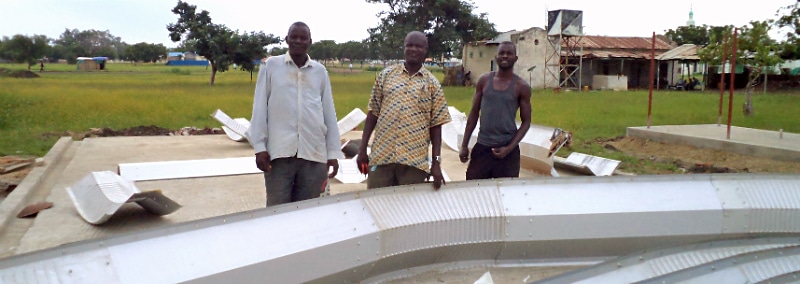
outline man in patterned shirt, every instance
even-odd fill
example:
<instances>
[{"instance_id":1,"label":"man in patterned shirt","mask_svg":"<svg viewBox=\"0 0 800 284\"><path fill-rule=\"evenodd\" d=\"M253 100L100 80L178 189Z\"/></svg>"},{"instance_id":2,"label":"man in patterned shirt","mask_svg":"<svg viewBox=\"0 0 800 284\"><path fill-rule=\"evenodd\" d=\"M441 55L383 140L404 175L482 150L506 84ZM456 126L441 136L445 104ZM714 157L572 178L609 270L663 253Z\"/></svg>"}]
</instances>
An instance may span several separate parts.
<instances>
[{"instance_id":1,"label":"man in patterned shirt","mask_svg":"<svg viewBox=\"0 0 800 284\"><path fill-rule=\"evenodd\" d=\"M367 189L408 184L422 183L431 175L434 180L434 189L438 190L444 182L441 170L441 125L451 121L441 85L434 75L423 66L428 50L428 40L422 32L414 31L407 35L404 42L404 63L388 67L381 72L376 79L369 102L367 117L357 160L359 168L363 174L368 174ZM366 147L374 129L376 134L368 157ZM432 145L430 163L428 159L428 145Z\"/></svg>"}]
</instances>

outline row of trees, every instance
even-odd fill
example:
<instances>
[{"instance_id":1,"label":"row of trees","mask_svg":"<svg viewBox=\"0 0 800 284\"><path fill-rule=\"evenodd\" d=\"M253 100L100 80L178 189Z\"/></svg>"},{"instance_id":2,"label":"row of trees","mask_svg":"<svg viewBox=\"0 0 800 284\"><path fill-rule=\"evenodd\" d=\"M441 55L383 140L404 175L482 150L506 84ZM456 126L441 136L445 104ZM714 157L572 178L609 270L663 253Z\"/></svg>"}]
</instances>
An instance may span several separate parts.
<instances>
[{"instance_id":1,"label":"row of trees","mask_svg":"<svg viewBox=\"0 0 800 284\"><path fill-rule=\"evenodd\" d=\"M29 68L42 60L53 62L63 59L72 64L76 63L76 58L82 56L104 56L110 59L126 60L136 62L155 62L164 56L167 51L166 47L161 44L141 43L130 45L124 42L118 37L113 36L109 31L86 30L82 31L75 29L71 30L67 29L58 39L53 39L43 35L37 35L29 36L20 34L0 39L0 57L18 63L27 63Z\"/></svg>"},{"instance_id":2,"label":"row of trees","mask_svg":"<svg viewBox=\"0 0 800 284\"><path fill-rule=\"evenodd\" d=\"M345 58L362 62L367 59L376 59L387 60L403 58L403 42L406 34L411 31L425 31L429 41L429 54L435 58L459 57L461 49L464 43L487 38L492 38L497 35L494 25L489 22L485 13L478 15L473 14L474 4L459 0L365 0L370 3L388 5L391 9L380 13L381 23L378 27L368 29L369 38L360 41L350 41L339 44L331 40L323 40L313 43L309 48L309 55L324 62L336 58ZM281 38L274 35L254 32L241 34L222 25L213 23L209 12L205 10L198 12L197 7L186 2L180 1L171 11L178 16L178 21L167 26L171 40L177 42L209 60L212 68L210 84L214 83L216 72L226 72L232 64L241 65L243 70L254 70L251 60L261 58L266 54L266 46L282 42ZM285 48L273 48L268 54L275 55L286 53Z\"/></svg>"},{"instance_id":3,"label":"row of trees","mask_svg":"<svg viewBox=\"0 0 800 284\"><path fill-rule=\"evenodd\" d=\"M730 25L726 26L683 26L666 31L665 35L678 44L695 44L703 47L698 53L700 59L710 65L721 65L725 59L729 63L735 47L736 62L749 68L749 74L747 80L746 96L743 111L746 115L753 115L752 94L756 85L760 84L760 78L775 66L785 60L800 59L800 8L797 3L779 9L775 15L779 18L760 21L752 21L746 26L736 28ZM777 41L769 37L771 29L790 28L784 41ZM735 33L737 37L735 43L733 39Z\"/></svg>"}]
</instances>

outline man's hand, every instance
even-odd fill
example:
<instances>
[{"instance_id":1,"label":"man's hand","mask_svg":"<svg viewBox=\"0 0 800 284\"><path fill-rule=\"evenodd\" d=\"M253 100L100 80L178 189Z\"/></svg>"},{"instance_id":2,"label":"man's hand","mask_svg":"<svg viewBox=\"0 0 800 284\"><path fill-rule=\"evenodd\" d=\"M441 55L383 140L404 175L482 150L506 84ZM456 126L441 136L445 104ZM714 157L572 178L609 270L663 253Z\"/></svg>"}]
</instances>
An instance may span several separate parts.
<instances>
[{"instance_id":1,"label":"man's hand","mask_svg":"<svg viewBox=\"0 0 800 284\"><path fill-rule=\"evenodd\" d=\"M435 190L436 190L440 189L442 185L446 184L443 177L440 167L439 162L432 162L430 170L430 174L433 178L433 185Z\"/></svg>"},{"instance_id":2,"label":"man's hand","mask_svg":"<svg viewBox=\"0 0 800 284\"><path fill-rule=\"evenodd\" d=\"M366 151L359 151L359 153L356 160L359 171L366 176L368 175L369 169L369 157Z\"/></svg>"},{"instance_id":3,"label":"man's hand","mask_svg":"<svg viewBox=\"0 0 800 284\"><path fill-rule=\"evenodd\" d=\"M262 152L256 153L256 163L258 168L264 172L269 173L271 170L270 157L271 159L270 154L266 151Z\"/></svg>"},{"instance_id":4,"label":"man's hand","mask_svg":"<svg viewBox=\"0 0 800 284\"><path fill-rule=\"evenodd\" d=\"M513 148L507 146L503 146L503 147L492 148L492 152L493 156L499 159L502 159L506 157L513 149Z\"/></svg>"},{"instance_id":5,"label":"man's hand","mask_svg":"<svg viewBox=\"0 0 800 284\"><path fill-rule=\"evenodd\" d=\"M329 159L327 162L327 164L328 168L333 167L333 170L330 174L329 172L328 178L332 178L336 176L338 172L339 166L338 160L336 159Z\"/></svg>"},{"instance_id":6,"label":"man's hand","mask_svg":"<svg viewBox=\"0 0 800 284\"><path fill-rule=\"evenodd\" d=\"M466 163L469 159L469 149L466 147L462 146L460 147L459 156L460 160L462 163Z\"/></svg>"}]
</instances>

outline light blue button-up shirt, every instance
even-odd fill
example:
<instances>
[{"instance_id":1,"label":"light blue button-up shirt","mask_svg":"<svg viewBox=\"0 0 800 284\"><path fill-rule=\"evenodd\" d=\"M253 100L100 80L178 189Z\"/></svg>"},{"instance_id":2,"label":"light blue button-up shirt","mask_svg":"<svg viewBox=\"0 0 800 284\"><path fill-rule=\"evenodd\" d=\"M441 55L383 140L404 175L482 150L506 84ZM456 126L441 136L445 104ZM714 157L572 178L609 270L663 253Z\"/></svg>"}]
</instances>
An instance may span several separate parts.
<instances>
[{"instance_id":1,"label":"light blue button-up shirt","mask_svg":"<svg viewBox=\"0 0 800 284\"><path fill-rule=\"evenodd\" d=\"M271 57L260 65L255 89L253 109L248 138L256 153L268 151L272 159L291 157L295 155L299 158L316 162L325 163L330 159L339 159L344 158L341 148L340 137L329 78L325 66L309 58L304 66L298 68L288 54Z\"/></svg>"}]
</instances>

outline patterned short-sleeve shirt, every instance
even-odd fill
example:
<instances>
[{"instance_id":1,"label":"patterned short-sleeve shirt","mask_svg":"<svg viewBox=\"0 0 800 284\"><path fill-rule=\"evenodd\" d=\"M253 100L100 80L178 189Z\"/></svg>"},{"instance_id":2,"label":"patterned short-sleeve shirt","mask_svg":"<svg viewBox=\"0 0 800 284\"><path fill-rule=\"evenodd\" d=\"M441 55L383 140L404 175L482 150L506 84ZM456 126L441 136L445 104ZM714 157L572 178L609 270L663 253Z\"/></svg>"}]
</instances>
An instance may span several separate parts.
<instances>
[{"instance_id":1,"label":"patterned short-sleeve shirt","mask_svg":"<svg viewBox=\"0 0 800 284\"><path fill-rule=\"evenodd\" d=\"M377 77L373 88L368 107L369 111L378 117L377 123L373 132L374 136L370 154L370 165L379 165L395 163L411 166L425 171L429 171L428 156L428 151L430 143L430 128L450 122L451 120L442 88L435 76L423 67L413 75L408 72L403 64L398 64L384 69Z\"/></svg>"}]
</instances>

